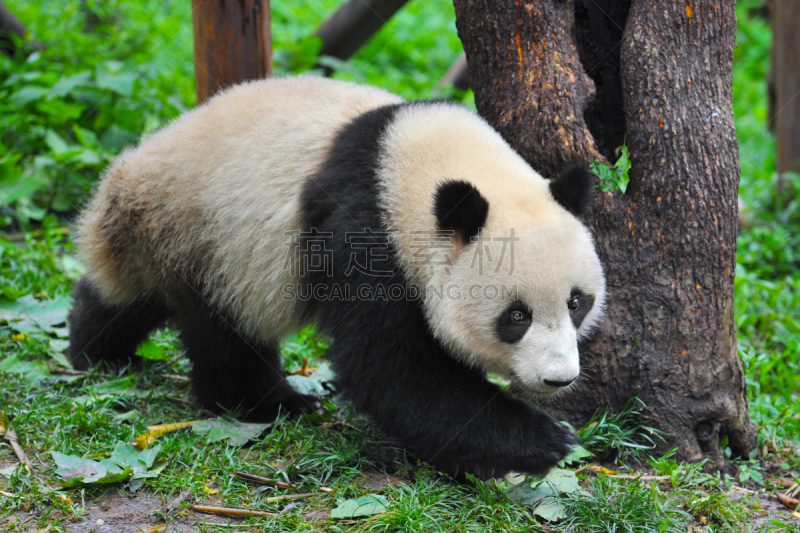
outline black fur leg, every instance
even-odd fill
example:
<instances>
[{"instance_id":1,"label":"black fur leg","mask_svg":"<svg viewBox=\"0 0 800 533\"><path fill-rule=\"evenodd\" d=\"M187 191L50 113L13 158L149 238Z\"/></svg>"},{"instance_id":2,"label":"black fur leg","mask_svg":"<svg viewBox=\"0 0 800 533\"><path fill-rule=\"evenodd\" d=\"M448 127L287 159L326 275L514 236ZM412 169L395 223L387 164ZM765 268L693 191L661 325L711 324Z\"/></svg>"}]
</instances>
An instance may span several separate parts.
<instances>
[{"instance_id":1,"label":"black fur leg","mask_svg":"<svg viewBox=\"0 0 800 533\"><path fill-rule=\"evenodd\" d=\"M265 345L246 338L230 328L226 319L201 303L183 308L193 309L190 313L184 313L179 318L180 335L189 358L192 362L192 384L193 392L200 406L216 413L230 412L238 418L258 422L273 421L280 413L300 414L316 411L321 405L316 397L298 394L287 382L280 357L277 342Z\"/></svg>"},{"instance_id":2,"label":"black fur leg","mask_svg":"<svg viewBox=\"0 0 800 533\"><path fill-rule=\"evenodd\" d=\"M352 399L358 409L371 417L380 428L399 443L439 469L459 477L467 472L481 478L501 477L511 471L538 474L545 473L570 452L573 441L570 431L541 409L523 400L511 396L486 380L477 370L466 367L441 350L432 339L386 349L385 337L372 339L352 335L353 341L332 347L337 363L335 367L346 396ZM379 357L370 358L368 362L353 354L381 353Z\"/></svg>"},{"instance_id":3,"label":"black fur leg","mask_svg":"<svg viewBox=\"0 0 800 533\"><path fill-rule=\"evenodd\" d=\"M573 440L570 431L537 406L512 396L486 380L479 370L466 366L444 351L426 329L423 314L410 312L411 302L397 302L394 308L371 302L360 302L362 308L350 313L323 314L322 321L333 334L334 342L329 352L345 396L351 399L359 411L368 415L387 434L397 442L437 468L457 476L467 472L481 478L501 477L510 471L541 474L553 467L570 451Z\"/></svg>"},{"instance_id":4,"label":"black fur leg","mask_svg":"<svg viewBox=\"0 0 800 533\"><path fill-rule=\"evenodd\" d=\"M138 345L145 340L148 334L164 324L168 314L163 306L151 299L140 298L123 305L109 305L104 303L98 292L85 276L77 282L73 292L74 303L69 315L70 344L67 356L76 370L85 370L92 366L100 365L110 370L114 370L127 366L137 369L142 365L141 357L134 355Z\"/></svg>"}]
</instances>

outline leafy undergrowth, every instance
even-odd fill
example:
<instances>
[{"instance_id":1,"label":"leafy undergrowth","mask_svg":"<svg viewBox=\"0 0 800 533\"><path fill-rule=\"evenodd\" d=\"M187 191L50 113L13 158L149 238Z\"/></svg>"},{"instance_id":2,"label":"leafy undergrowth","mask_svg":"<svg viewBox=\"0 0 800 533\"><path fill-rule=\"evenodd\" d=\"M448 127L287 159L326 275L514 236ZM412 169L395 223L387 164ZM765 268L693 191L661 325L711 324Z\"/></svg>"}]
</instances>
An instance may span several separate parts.
<instances>
[{"instance_id":1,"label":"leafy undergrowth","mask_svg":"<svg viewBox=\"0 0 800 533\"><path fill-rule=\"evenodd\" d=\"M241 427L225 418L177 429L151 426L210 419L190 406L186 376L190 368L173 331L159 331L138 351L147 361L141 374L70 374L63 354L67 344L64 322L70 288L82 271L72 248L69 223L107 163L122 150L194 105L190 6L188 2L44 0L40 2L5 1L26 24L35 47L13 60L0 55L0 226L6 228L0 242L0 433L0 522L1 530L26 531L52 526L52 531L69 531L96 514L99 502L118 501L117 494L134 494L143 501L164 500L146 512L142 529L159 531L159 523L194 525L205 531L230 531L226 519L191 511L192 503L273 513L280 516L239 519L234 525L253 530L334 531L798 531L800 522L772 495L795 493L800 469L798 454L800 367L800 232L799 177L783 175L784 193L778 194L774 136L767 131L766 88L770 34L760 0L738 1L739 45L735 52L734 104L742 167L741 196L745 203L736 272L736 318L753 420L759 425L759 447L749 460L736 460L736 475L707 474L701 464L678 463L672 455L649 457L660 436L634 399L622 413L600 413L579 432L586 450L542 480L521 478L458 484L392 446L336 398L328 398L322 413L298 419L282 419L267 427ZM348 63L328 62L338 78L375 84L410 98L454 97L471 106L473 97L435 88L439 79L460 51L449 0L427 0L410 3ZM272 2L272 23L278 74L312 69L319 44L308 36L339 1L310 0L302 2ZM327 344L309 329L282 344L286 364L296 385L324 394L325 366L320 357ZM15 435L31 466L20 467L8 438ZM125 444L145 441L151 446L144 452ZM252 476L279 482L259 485Z\"/></svg>"},{"instance_id":2,"label":"leafy undergrowth","mask_svg":"<svg viewBox=\"0 0 800 533\"><path fill-rule=\"evenodd\" d=\"M24 296L0 306L0 317L4 321L0 373L2 377L1 430L13 430L29 460L30 469L20 466L7 441L0 445L0 528L15 532L51 526L53 531L67 531L96 516L91 509L118 492L163 499L151 510L141 528L187 525L206 531L228 531L227 520L191 509L194 504L275 514L237 519L236 524L262 530L303 531L687 531L687 526L709 531L793 531L798 522L771 497L772 492L792 490L769 481L776 477L791 485L800 468L797 451L766 447L765 460L741 461L737 477L704 473L703 466L678 463L671 456L649 457L661 435L643 415L645 405L634 399L622 413L600 412L578 433L585 447L543 480L518 476L500 480L461 484L433 470L384 440L366 421L351 412L338 398L328 398L322 412L296 419L281 419L271 425L239 424L225 418L209 420L210 415L191 408L186 377L190 366L173 331L160 331L138 350L145 359L145 369L137 374L71 373L64 360L64 322L69 303L68 288L81 272L71 264L72 247L58 227L47 228L21 243L0 240L7 253L27 265L27 275L8 280L8 289ZM282 345L286 363L297 386L327 394L323 383L331 378L321 358L327 343L308 328ZM184 427L152 427L185 421ZM38 300L30 294L46 295L50 300Z\"/></svg>"}]
</instances>

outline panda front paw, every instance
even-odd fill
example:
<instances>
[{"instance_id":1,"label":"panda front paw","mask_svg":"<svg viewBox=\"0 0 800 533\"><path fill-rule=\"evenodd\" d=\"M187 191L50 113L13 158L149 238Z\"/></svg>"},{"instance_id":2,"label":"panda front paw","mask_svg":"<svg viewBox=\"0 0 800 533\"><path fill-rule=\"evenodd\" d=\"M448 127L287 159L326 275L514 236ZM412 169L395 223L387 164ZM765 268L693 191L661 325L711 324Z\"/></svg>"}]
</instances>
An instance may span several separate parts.
<instances>
[{"instance_id":1,"label":"panda front paw","mask_svg":"<svg viewBox=\"0 0 800 533\"><path fill-rule=\"evenodd\" d=\"M285 411L293 415L301 415L314 413L322 407L321 401L315 396L309 395L298 394L280 402L281 408Z\"/></svg>"}]
</instances>

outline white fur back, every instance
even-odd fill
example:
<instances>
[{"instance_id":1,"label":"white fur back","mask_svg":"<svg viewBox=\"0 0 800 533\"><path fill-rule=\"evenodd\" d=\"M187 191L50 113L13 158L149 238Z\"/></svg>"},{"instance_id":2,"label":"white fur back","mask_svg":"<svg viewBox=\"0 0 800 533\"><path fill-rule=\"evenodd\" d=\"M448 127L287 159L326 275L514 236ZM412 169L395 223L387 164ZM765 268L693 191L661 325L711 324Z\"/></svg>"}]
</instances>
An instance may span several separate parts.
<instances>
[{"instance_id":1,"label":"white fur back","mask_svg":"<svg viewBox=\"0 0 800 533\"><path fill-rule=\"evenodd\" d=\"M218 307L240 323L248 333L266 337L283 334L297 325L295 303L281 299L282 286L294 282L283 266L288 253L286 232L301 229L299 218L299 196L303 182L320 168L338 130L354 117L376 107L401 102L400 98L378 89L316 77L299 77L254 82L234 87L187 114L119 157L105 176L82 219L78 243L91 278L110 302L122 303L154 287L153 280L175 278L187 281L199 261L206 265L199 289ZM131 225L125 217L138 216L137 225ZM121 257L116 243L125 243Z\"/></svg>"}]
</instances>

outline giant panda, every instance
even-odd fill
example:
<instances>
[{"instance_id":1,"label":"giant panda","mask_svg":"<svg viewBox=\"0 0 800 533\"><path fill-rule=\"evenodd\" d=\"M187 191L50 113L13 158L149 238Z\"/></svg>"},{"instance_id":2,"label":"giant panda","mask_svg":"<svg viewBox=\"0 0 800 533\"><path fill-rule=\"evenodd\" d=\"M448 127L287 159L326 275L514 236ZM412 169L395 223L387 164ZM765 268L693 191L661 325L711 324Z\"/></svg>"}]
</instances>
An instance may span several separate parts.
<instances>
[{"instance_id":1,"label":"giant panda","mask_svg":"<svg viewBox=\"0 0 800 533\"><path fill-rule=\"evenodd\" d=\"M77 244L88 273L76 284L70 319L69 357L75 368L140 366L135 350L151 331L169 322L176 327L192 365L192 390L201 407L255 421L268 421L283 413L310 413L320 406L318 399L298 393L287 384L279 355L278 340L312 322L333 339L328 352L342 394L392 440L445 472L495 478L509 471L543 473L569 453L572 433L536 404L571 387L579 377L578 343L601 319L605 295L604 275L589 230L575 217L585 208L592 182L586 168L572 167L553 182L540 177L486 122L462 106L436 101L407 102L380 89L316 77L298 77L251 82L228 89L119 156L107 171L79 222ZM510 393L489 380L486 373L497 373L511 381Z\"/></svg>"}]
</instances>

